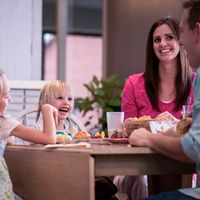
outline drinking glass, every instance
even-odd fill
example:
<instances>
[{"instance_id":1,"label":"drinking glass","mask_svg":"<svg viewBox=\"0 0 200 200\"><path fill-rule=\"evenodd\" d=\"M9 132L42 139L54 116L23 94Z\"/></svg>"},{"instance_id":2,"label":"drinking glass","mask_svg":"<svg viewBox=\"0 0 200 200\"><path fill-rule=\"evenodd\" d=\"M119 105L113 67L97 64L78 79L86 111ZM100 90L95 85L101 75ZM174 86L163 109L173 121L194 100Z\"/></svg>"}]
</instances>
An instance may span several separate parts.
<instances>
[{"instance_id":1,"label":"drinking glass","mask_svg":"<svg viewBox=\"0 0 200 200\"><path fill-rule=\"evenodd\" d=\"M182 107L182 111L181 115L182 113L182 118L185 118L186 117L192 113L192 109L194 107L191 105L183 105Z\"/></svg>"},{"instance_id":2,"label":"drinking glass","mask_svg":"<svg viewBox=\"0 0 200 200\"><path fill-rule=\"evenodd\" d=\"M123 128L124 116L124 112L108 112L106 113L107 121L108 137L111 138L113 134L118 134L119 132L119 134L123 132Z\"/></svg>"}]
</instances>

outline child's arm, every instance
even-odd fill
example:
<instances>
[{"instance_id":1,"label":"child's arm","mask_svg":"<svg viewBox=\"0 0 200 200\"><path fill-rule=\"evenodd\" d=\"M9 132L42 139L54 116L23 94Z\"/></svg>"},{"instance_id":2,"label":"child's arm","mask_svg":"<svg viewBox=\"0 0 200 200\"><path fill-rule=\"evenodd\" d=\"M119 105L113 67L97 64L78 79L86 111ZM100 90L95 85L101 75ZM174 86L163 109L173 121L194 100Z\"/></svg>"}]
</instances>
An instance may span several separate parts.
<instances>
[{"instance_id":1,"label":"child's arm","mask_svg":"<svg viewBox=\"0 0 200 200\"><path fill-rule=\"evenodd\" d=\"M43 115L43 132L37 130L33 128L27 127L23 125L20 125L15 128L11 133L11 135L18 137L22 139L36 143L45 144L52 144L56 143L56 132L57 114L57 109L54 107L48 104L45 104L41 106L41 111Z\"/></svg>"}]
</instances>

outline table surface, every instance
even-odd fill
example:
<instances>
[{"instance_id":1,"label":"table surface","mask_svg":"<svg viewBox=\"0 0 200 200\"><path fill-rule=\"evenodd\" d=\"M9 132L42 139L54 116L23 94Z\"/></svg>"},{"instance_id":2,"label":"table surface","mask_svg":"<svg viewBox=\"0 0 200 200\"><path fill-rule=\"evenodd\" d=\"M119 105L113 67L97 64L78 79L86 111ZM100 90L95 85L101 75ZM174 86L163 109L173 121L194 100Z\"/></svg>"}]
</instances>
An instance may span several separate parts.
<instances>
[{"instance_id":1,"label":"table surface","mask_svg":"<svg viewBox=\"0 0 200 200\"><path fill-rule=\"evenodd\" d=\"M79 147L77 148L64 148L46 149L42 146L35 145L33 146L7 146L5 153L5 157L13 184L16 192L26 199L34 200L45 199L51 199L53 200L57 198L60 200L64 199L75 200L83 199L90 200L94 200L94 184L95 176L133 175L154 174L185 174L195 172L195 165L181 162L174 160L153 151L149 148L143 147L131 147L126 144L114 144L112 145L92 145L88 148ZM46 190L43 186L44 184L47 189Z\"/></svg>"},{"instance_id":2,"label":"table surface","mask_svg":"<svg viewBox=\"0 0 200 200\"><path fill-rule=\"evenodd\" d=\"M117 155L124 154L159 154L147 147L133 147L128 144L105 144L107 145L101 144L92 144L91 146L87 147L73 147L49 148L44 148L44 146L42 145L8 145L6 149L6 150L19 151L43 151L50 152L48 151L55 152L60 152L58 151L67 152L86 153L91 153L89 154L95 155L102 154L100 155L109 154L119 154Z\"/></svg>"}]
</instances>

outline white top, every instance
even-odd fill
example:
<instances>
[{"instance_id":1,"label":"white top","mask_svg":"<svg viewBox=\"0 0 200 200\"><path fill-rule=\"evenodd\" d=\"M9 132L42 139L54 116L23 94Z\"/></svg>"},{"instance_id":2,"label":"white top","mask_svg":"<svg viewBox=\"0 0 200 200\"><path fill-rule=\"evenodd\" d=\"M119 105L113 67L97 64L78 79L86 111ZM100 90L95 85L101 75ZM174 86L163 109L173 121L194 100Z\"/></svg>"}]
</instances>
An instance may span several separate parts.
<instances>
[{"instance_id":1,"label":"white top","mask_svg":"<svg viewBox=\"0 0 200 200\"><path fill-rule=\"evenodd\" d=\"M2 115L4 116L0 116L0 153L1 155L4 150L7 143L8 138L13 130L14 129L21 123L14 118L9 115Z\"/></svg>"}]
</instances>

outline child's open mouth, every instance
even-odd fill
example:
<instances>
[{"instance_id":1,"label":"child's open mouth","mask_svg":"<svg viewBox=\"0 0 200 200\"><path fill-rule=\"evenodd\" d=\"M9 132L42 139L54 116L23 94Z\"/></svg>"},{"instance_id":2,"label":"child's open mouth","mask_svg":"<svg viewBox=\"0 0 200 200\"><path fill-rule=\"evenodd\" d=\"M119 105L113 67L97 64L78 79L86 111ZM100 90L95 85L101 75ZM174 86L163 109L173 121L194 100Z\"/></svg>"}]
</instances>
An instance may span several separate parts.
<instances>
[{"instance_id":1,"label":"child's open mouth","mask_svg":"<svg viewBox=\"0 0 200 200\"><path fill-rule=\"evenodd\" d=\"M69 112L69 107L62 107L64 108L59 108L59 111L62 112L66 113Z\"/></svg>"}]
</instances>

